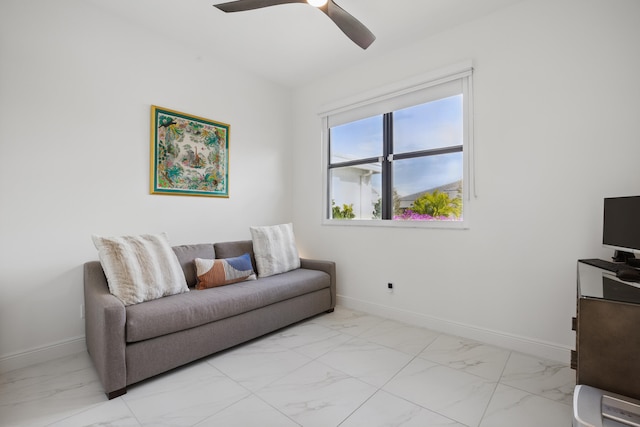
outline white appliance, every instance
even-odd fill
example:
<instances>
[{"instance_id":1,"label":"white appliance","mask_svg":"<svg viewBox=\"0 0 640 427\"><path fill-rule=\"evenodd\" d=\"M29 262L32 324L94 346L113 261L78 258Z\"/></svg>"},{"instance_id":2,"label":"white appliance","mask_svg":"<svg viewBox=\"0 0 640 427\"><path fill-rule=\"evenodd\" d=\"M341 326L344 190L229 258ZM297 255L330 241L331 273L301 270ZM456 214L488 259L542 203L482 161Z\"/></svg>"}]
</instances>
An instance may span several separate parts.
<instances>
[{"instance_id":1,"label":"white appliance","mask_svg":"<svg viewBox=\"0 0 640 427\"><path fill-rule=\"evenodd\" d=\"M573 427L640 427L640 401L585 385L577 385L574 390L573 403Z\"/></svg>"}]
</instances>

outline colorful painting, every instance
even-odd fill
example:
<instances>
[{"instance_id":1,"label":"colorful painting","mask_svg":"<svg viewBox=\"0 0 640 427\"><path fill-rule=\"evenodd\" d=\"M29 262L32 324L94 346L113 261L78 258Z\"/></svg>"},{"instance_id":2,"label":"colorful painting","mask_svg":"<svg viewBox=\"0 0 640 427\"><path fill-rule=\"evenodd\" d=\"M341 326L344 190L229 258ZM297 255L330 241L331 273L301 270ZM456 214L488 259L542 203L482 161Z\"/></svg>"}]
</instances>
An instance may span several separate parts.
<instances>
[{"instance_id":1,"label":"colorful painting","mask_svg":"<svg viewBox=\"0 0 640 427\"><path fill-rule=\"evenodd\" d=\"M229 135L230 125L158 107L151 106L151 194L193 195L198 196L228 197Z\"/></svg>"}]
</instances>

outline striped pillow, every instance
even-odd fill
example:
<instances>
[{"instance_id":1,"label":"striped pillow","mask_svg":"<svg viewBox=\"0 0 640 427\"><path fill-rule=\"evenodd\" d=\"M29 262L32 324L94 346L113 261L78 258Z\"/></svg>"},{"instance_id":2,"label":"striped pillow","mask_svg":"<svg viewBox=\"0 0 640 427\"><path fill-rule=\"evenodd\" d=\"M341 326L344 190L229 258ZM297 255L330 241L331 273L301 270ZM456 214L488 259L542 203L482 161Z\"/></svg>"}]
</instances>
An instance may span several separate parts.
<instances>
[{"instance_id":1,"label":"striped pillow","mask_svg":"<svg viewBox=\"0 0 640 427\"><path fill-rule=\"evenodd\" d=\"M272 226L250 227L253 243L253 248L259 277L266 277L277 274L286 272L300 267L300 260L295 240L292 223Z\"/></svg>"},{"instance_id":2,"label":"striped pillow","mask_svg":"<svg viewBox=\"0 0 640 427\"><path fill-rule=\"evenodd\" d=\"M169 245L166 233L156 235L148 235L113 237L92 236L94 244L98 250L99 258L107 279L110 292L126 305L130 305L171 295L189 291L183 271L175 254Z\"/></svg>"}]
</instances>

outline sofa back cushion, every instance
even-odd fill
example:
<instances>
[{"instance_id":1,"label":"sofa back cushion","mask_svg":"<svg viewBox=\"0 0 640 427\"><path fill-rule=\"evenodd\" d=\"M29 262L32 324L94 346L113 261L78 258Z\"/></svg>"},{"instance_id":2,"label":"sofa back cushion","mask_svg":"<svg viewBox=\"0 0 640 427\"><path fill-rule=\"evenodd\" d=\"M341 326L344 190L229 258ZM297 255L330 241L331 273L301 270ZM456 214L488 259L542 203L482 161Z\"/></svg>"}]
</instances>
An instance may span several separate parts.
<instances>
[{"instance_id":1,"label":"sofa back cushion","mask_svg":"<svg viewBox=\"0 0 640 427\"><path fill-rule=\"evenodd\" d=\"M215 258L220 259L236 257L241 256L246 253L250 255L253 271L257 271L255 256L253 249L253 244L252 240L245 240L241 241L234 241L218 243L214 243Z\"/></svg>"},{"instance_id":2,"label":"sofa back cushion","mask_svg":"<svg viewBox=\"0 0 640 427\"><path fill-rule=\"evenodd\" d=\"M194 262L195 258L199 258L210 259L215 258L215 253L213 244L209 243L207 244L199 244L175 246L172 248L175 253L182 268L183 269L187 284L189 287L193 287L197 284L196 270Z\"/></svg>"}]
</instances>

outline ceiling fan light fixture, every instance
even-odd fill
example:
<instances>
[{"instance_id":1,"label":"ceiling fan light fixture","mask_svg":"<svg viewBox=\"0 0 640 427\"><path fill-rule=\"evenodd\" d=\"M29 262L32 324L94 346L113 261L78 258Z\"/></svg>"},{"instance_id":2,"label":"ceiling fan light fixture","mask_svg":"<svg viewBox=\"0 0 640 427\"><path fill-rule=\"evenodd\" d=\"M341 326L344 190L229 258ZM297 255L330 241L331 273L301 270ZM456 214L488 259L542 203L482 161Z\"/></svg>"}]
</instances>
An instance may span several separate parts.
<instances>
[{"instance_id":1,"label":"ceiling fan light fixture","mask_svg":"<svg viewBox=\"0 0 640 427\"><path fill-rule=\"evenodd\" d=\"M327 2L327 0L307 0L307 2L311 5L315 7L320 7L324 6Z\"/></svg>"}]
</instances>

